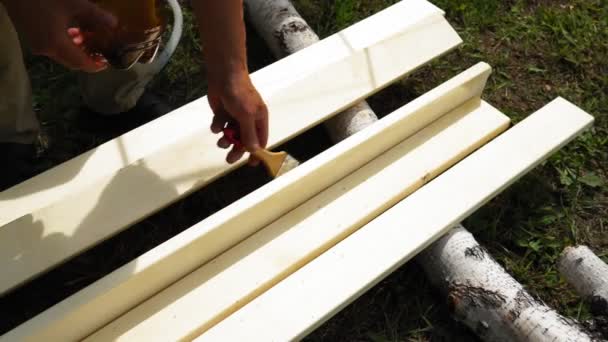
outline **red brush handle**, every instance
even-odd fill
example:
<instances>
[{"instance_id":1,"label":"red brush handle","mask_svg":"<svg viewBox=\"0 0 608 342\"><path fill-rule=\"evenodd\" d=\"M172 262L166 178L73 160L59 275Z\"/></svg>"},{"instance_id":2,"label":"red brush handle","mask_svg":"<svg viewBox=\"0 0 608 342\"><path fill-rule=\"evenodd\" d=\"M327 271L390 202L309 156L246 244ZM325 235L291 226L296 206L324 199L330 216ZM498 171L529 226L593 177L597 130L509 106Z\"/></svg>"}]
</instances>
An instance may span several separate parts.
<instances>
[{"instance_id":1,"label":"red brush handle","mask_svg":"<svg viewBox=\"0 0 608 342\"><path fill-rule=\"evenodd\" d=\"M236 129L229 127L227 127L223 129L224 137L228 142L232 144L236 147L239 148L243 146L242 142L240 140L240 135L238 131L238 129Z\"/></svg>"}]
</instances>

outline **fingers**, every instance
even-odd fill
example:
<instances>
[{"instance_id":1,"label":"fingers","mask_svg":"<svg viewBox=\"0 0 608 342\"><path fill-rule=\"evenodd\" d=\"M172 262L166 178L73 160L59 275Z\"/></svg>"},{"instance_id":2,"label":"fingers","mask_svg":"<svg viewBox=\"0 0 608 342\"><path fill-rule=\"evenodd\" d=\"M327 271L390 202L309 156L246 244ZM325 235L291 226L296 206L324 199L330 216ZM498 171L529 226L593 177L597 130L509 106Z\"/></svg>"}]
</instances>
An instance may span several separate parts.
<instances>
[{"instance_id":1,"label":"fingers","mask_svg":"<svg viewBox=\"0 0 608 342\"><path fill-rule=\"evenodd\" d=\"M252 111L248 111L242 107L236 106L232 113L236 120L238 121L241 141L248 151L252 152L266 145L268 137L268 123L267 114L265 111L265 106L260 107L261 112Z\"/></svg>"},{"instance_id":2,"label":"fingers","mask_svg":"<svg viewBox=\"0 0 608 342\"><path fill-rule=\"evenodd\" d=\"M218 140L217 146L223 149L233 148L229 152L226 159L227 163L234 163L241 159L246 151L245 147L241 144L233 144L224 136ZM249 165L255 166L259 163L251 160L251 158L256 158L251 156L250 160Z\"/></svg>"},{"instance_id":3,"label":"fingers","mask_svg":"<svg viewBox=\"0 0 608 342\"><path fill-rule=\"evenodd\" d=\"M225 114L219 113L214 115L213 120L211 126L211 131L216 134L221 133L223 129L227 126L229 119L229 117Z\"/></svg>"},{"instance_id":4,"label":"fingers","mask_svg":"<svg viewBox=\"0 0 608 342\"><path fill-rule=\"evenodd\" d=\"M256 120L256 131L259 143L261 147L266 147L268 142L268 124L269 126L268 119L268 115L267 110L264 106L264 111L261 115L261 119Z\"/></svg>"},{"instance_id":5,"label":"fingers","mask_svg":"<svg viewBox=\"0 0 608 342\"><path fill-rule=\"evenodd\" d=\"M241 159L244 154L247 150L245 146L241 143L241 133L240 126L237 122L232 119L230 119L227 124L227 128L229 128L232 132L224 131L224 136L217 141L217 146L223 149L233 148L228 154L226 160L229 163L233 163ZM251 166L256 166L260 163L254 155L250 155L248 163Z\"/></svg>"},{"instance_id":6,"label":"fingers","mask_svg":"<svg viewBox=\"0 0 608 342\"><path fill-rule=\"evenodd\" d=\"M252 167L257 167L260 163L261 161L259 159L252 155L250 155L249 159L247 164Z\"/></svg>"},{"instance_id":7,"label":"fingers","mask_svg":"<svg viewBox=\"0 0 608 342\"><path fill-rule=\"evenodd\" d=\"M219 139L217 143L218 147L226 149L232 146L232 150L228 153L227 160L230 164L240 159L246 151L253 152L267 145L268 139L268 113L267 108L264 102L248 80L244 78L242 83L238 83L235 87L236 89L227 89L223 87L211 88L208 97L209 104L214 114L214 117L210 127L212 132L217 134L221 132L227 127L232 127L240 133L238 139L241 144L231 144L235 142L225 137ZM254 157L250 157L249 164L256 165L260 162Z\"/></svg>"},{"instance_id":8,"label":"fingers","mask_svg":"<svg viewBox=\"0 0 608 342\"><path fill-rule=\"evenodd\" d=\"M246 151L252 152L260 148L257 132L257 127L253 122L249 121L238 125L238 129L240 130L240 136L241 144L234 145L232 150L229 153L226 160L230 163L233 163L241 159L241 158ZM232 146L229 140L224 137L218 141L218 146L222 148L227 148ZM251 154L248 161L248 165L255 167L261 162L256 157Z\"/></svg>"},{"instance_id":9,"label":"fingers","mask_svg":"<svg viewBox=\"0 0 608 342\"><path fill-rule=\"evenodd\" d=\"M57 42L57 47L49 56L67 67L72 69L85 71L86 72L97 72L106 68L107 64L95 59L88 55L83 47L82 37L78 35L74 35L70 40L70 34L68 29L68 37L61 39ZM71 34L75 34L73 30Z\"/></svg>"},{"instance_id":10,"label":"fingers","mask_svg":"<svg viewBox=\"0 0 608 342\"><path fill-rule=\"evenodd\" d=\"M241 159L244 154L246 151L244 147L238 147L234 146L227 156L226 161L231 164L236 162Z\"/></svg>"},{"instance_id":11,"label":"fingers","mask_svg":"<svg viewBox=\"0 0 608 342\"><path fill-rule=\"evenodd\" d=\"M260 147L264 148L267 146L268 138L268 116L264 115L262 119L256 120L255 125L257 136L258 141ZM254 167L258 166L260 164L260 160L251 154L248 161L248 165Z\"/></svg>"},{"instance_id":12,"label":"fingers","mask_svg":"<svg viewBox=\"0 0 608 342\"><path fill-rule=\"evenodd\" d=\"M229 140L224 137L223 137L219 139L217 143L217 146L223 149L227 149L231 147L232 145L232 143L228 141Z\"/></svg>"},{"instance_id":13,"label":"fingers","mask_svg":"<svg viewBox=\"0 0 608 342\"><path fill-rule=\"evenodd\" d=\"M100 71L108 67L108 62L105 57L100 54L95 53L91 54L88 50L86 44L87 37L83 31L79 28L68 28L67 33L70 38L72 43L82 51L88 58L94 62L96 69L89 70L85 69L84 71L94 72L96 71ZM81 69L78 67L71 67L75 69Z\"/></svg>"},{"instance_id":14,"label":"fingers","mask_svg":"<svg viewBox=\"0 0 608 342\"><path fill-rule=\"evenodd\" d=\"M210 106L214 114L214 115L210 129L215 134L221 133L228 124L230 117L228 113L224 109L220 98L209 95L208 100Z\"/></svg>"},{"instance_id":15,"label":"fingers","mask_svg":"<svg viewBox=\"0 0 608 342\"><path fill-rule=\"evenodd\" d=\"M104 57L100 55L90 55L87 49L87 37L84 31L92 31L96 32L113 29L118 25L118 21L116 17L109 12L102 9L93 2L86 0L74 0L72 4L75 11L73 14L75 20L84 30L79 27L71 27L67 29L68 40L59 42L59 46L51 57L55 59L59 62L72 69L93 73L107 68L108 64Z\"/></svg>"},{"instance_id":16,"label":"fingers","mask_svg":"<svg viewBox=\"0 0 608 342\"><path fill-rule=\"evenodd\" d=\"M260 148L260 144L258 139L256 126L254 120L250 117L246 117L239 122L240 126L240 130L241 140L243 144L248 151L252 152Z\"/></svg>"},{"instance_id":17,"label":"fingers","mask_svg":"<svg viewBox=\"0 0 608 342\"><path fill-rule=\"evenodd\" d=\"M69 27L67 31L69 36L73 38L74 37L79 36L77 35L82 35L80 28L71 27L70 29Z\"/></svg>"},{"instance_id":18,"label":"fingers","mask_svg":"<svg viewBox=\"0 0 608 342\"><path fill-rule=\"evenodd\" d=\"M82 45L84 41L84 36L79 28L68 28L67 32L73 43L78 46L82 46Z\"/></svg>"}]
</instances>

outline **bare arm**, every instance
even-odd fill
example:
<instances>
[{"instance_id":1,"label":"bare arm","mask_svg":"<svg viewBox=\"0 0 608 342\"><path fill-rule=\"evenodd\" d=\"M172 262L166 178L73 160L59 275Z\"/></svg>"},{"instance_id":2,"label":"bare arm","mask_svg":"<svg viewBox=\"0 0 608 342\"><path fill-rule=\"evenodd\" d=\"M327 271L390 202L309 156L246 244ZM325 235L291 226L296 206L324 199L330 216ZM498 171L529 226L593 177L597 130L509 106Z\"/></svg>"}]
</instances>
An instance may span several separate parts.
<instances>
[{"instance_id":1,"label":"bare arm","mask_svg":"<svg viewBox=\"0 0 608 342\"><path fill-rule=\"evenodd\" d=\"M246 44L246 38L243 14L243 5L242 0L194 0L193 5L198 22L204 49L204 55L207 65L209 86L208 93L209 103L215 115L212 127L213 133L218 133L232 120L239 124L241 138L246 149L251 152L266 146L268 137L268 112L264 102L251 82L247 65ZM228 162L234 162L240 158L244 152L244 148L234 148L227 157ZM225 149L231 145L224 139L220 139L218 144Z\"/></svg>"}]
</instances>

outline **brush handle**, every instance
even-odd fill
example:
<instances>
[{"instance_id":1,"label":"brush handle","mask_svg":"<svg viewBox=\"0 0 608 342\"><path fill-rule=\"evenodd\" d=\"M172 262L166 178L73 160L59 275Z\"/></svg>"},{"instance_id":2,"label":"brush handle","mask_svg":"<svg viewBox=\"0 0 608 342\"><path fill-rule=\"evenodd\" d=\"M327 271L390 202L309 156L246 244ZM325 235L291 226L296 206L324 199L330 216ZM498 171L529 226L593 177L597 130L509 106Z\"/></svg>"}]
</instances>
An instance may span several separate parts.
<instances>
[{"instance_id":1,"label":"brush handle","mask_svg":"<svg viewBox=\"0 0 608 342\"><path fill-rule=\"evenodd\" d=\"M260 159L267 169L269 173L272 177L276 177L282 166L287 156L287 152L272 152L261 148L251 153L257 158ZM224 137L228 142L232 144L236 147L242 147L243 145L239 138L238 130L229 127L223 128Z\"/></svg>"}]
</instances>

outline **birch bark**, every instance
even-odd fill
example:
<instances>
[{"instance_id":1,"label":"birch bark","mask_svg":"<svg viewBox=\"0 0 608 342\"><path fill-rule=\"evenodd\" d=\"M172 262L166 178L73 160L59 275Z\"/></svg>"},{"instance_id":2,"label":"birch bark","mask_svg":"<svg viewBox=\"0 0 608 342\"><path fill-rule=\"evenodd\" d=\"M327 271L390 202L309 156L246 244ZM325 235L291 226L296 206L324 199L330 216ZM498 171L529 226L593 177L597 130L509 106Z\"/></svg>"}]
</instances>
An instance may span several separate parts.
<instances>
[{"instance_id":1,"label":"birch bark","mask_svg":"<svg viewBox=\"0 0 608 342\"><path fill-rule=\"evenodd\" d=\"M449 306L455 317L474 331L481 338L486 341L592 341L591 337L574 321L564 317L527 293L525 289L500 266L463 226L458 226L428 248L418 256L418 261L433 284L447 295Z\"/></svg>"},{"instance_id":2,"label":"birch bark","mask_svg":"<svg viewBox=\"0 0 608 342\"><path fill-rule=\"evenodd\" d=\"M591 309L595 314L608 316L608 265L598 257L586 246L580 246L576 247L569 247L565 249L559 261L559 271L581 296L585 297L591 304Z\"/></svg>"}]
</instances>

